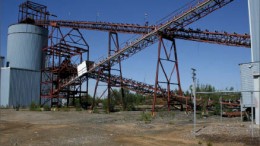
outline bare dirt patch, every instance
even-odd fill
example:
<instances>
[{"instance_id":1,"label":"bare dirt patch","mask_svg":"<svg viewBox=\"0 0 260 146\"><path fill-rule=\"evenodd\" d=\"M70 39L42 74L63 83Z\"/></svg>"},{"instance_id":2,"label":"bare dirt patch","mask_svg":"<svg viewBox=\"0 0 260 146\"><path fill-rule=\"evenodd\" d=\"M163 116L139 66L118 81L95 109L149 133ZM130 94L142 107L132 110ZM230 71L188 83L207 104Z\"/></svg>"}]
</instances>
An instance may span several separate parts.
<instances>
[{"instance_id":1,"label":"bare dirt patch","mask_svg":"<svg viewBox=\"0 0 260 146\"><path fill-rule=\"evenodd\" d=\"M192 115L187 115L183 112L178 111L157 113L156 117L148 122L142 121L142 111L130 112L119 112L108 114L92 114L86 111L74 111L64 112L58 111L54 112L50 111L46 112L20 111L16 111L8 109L1 109L0 122L0 145L6 146L21 145L43 146L76 145L87 145L134 146L139 145L146 146L155 145L162 146L177 145L181 146L188 145L188 146L201 145L205 146L209 144L220 146L225 145L236 146L259 145L260 133L259 129L254 129L254 137L252 140L251 135L250 122L240 122L240 118L223 118L222 124L218 116L213 116L205 119L200 117L198 120L196 137L194 137L193 128Z\"/></svg>"}]
</instances>

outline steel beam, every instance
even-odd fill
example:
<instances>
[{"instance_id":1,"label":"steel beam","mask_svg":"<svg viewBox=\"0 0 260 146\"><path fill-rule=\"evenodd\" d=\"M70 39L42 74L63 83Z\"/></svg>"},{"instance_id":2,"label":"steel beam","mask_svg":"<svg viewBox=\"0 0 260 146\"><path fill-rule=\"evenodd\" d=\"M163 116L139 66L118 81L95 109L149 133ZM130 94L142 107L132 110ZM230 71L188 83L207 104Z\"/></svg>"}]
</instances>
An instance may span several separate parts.
<instances>
[{"instance_id":1,"label":"steel beam","mask_svg":"<svg viewBox=\"0 0 260 146\"><path fill-rule=\"evenodd\" d=\"M236 33L230 34L226 32L220 32L216 31L214 32L210 32L207 30L203 31L199 29L181 29L177 30L170 30L159 33L164 37L171 40L175 38L175 39L179 39L193 41L209 43L225 45L229 46L233 46L250 48L251 46L251 42L250 35L248 34L238 34Z\"/></svg>"},{"instance_id":2,"label":"steel beam","mask_svg":"<svg viewBox=\"0 0 260 146\"><path fill-rule=\"evenodd\" d=\"M141 51L145 48L153 44L158 41L158 34L159 32L163 32L169 30L177 30L182 28L198 20L216 10L228 4L234 0L204 0L199 3L191 7L189 6L181 13L179 13L175 14L175 16L171 18L166 22L158 27L154 30L143 36L122 49L113 55L91 67L86 74L94 71L99 70L100 67L109 65L108 64L108 63L112 66L118 63L120 58L121 61L126 59ZM73 83L73 82L79 78L80 77L75 77L75 78L62 85L62 87L68 86L68 85Z\"/></svg>"}]
</instances>

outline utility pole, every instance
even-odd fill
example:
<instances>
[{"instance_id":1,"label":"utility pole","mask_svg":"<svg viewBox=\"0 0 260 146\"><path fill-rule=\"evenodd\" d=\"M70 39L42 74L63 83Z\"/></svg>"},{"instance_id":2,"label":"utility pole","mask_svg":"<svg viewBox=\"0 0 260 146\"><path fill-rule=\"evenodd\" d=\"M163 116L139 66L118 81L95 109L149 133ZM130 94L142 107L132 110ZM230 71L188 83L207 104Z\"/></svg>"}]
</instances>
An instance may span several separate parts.
<instances>
[{"instance_id":1,"label":"utility pole","mask_svg":"<svg viewBox=\"0 0 260 146\"><path fill-rule=\"evenodd\" d=\"M100 15L99 10L96 14L96 22L101 20L99 20Z\"/></svg>"},{"instance_id":2,"label":"utility pole","mask_svg":"<svg viewBox=\"0 0 260 146\"><path fill-rule=\"evenodd\" d=\"M241 122L243 122L243 110L242 112L243 108L243 102L242 95L241 93L240 102L240 110Z\"/></svg>"},{"instance_id":3,"label":"utility pole","mask_svg":"<svg viewBox=\"0 0 260 146\"><path fill-rule=\"evenodd\" d=\"M145 26L148 26L148 14L146 12L144 15Z\"/></svg>"},{"instance_id":4,"label":"utility pole","mask_svg":"<svg viewBox=\"0 0 260 146\"><path fill-rule=\"evenodd\" d=\"M222 95L220 98L220 114L221 122L222 124L223 111L222 99Z\"/></svg>"},{"instance_id":5,"label":"utility pole","mask_svg":"<svg viewBox=\"0 0 260 146\"><path fill-rule=\"evenodd\" d=\"M194 99L193 97L194 111L194 136L196 136L196 69L192 68L191 67L192 72L193 86L193 93Z\"/></svg>"}]
</instances>

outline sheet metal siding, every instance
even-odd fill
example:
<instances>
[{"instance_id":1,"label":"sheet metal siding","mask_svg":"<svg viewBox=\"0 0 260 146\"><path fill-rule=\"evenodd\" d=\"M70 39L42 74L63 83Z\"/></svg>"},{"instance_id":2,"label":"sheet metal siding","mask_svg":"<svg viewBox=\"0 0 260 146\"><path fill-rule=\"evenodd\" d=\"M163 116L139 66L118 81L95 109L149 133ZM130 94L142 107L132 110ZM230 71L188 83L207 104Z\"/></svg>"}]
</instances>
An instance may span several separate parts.
<instances>
[{"instance_id":1,"label":"sheet metal siding","mask_svg":"<svg viewBox=\"0 0 260 146\"><path fill-rule=\"evenodd\" d=\"M10 67L41 71L40 70L41 68L42 56L42 49L48 45L48 30L44 28L33 25L27 24L15 24L17 25L13 25L9 26L8 31L7 52L7 59L10 63Z\"/></svg>"},{"instance_id":2,"label":"sheet metal siding","mask_svg":"<svg viewBox=\"0 0 260 146\"><path fill-rule=\"evenodd\" d=\"M0 68L3 67L4 67L4 57L0 56Z\"/></svg>"},{"instance_id":3,"label":"sheet metal siding","mask_svg":"<svg viewBox=\"0 0 260 146\"><path fill-rule=\"evenodd\" d=\"M4 57L0 56L0 106L1 104L1 67L3 67L4 63Z\"/></svg>"},{"instance_id":4,"label":"sheet metal siding","mask_svg":"<svg viewBox=\"0 0 260 146\"><path fill-rule=\"evenodd\" d=\"M248 0L249 12L250 27L251 41L251 48L252 58L252 62L259 61L260 61L260 1L258 0ZM257 93L254 93L255 114L255 120L256 124L260 125L260 94L259 92L255 92ZM254 90L256 91L260 91L260 78L259 76L254 78ZM260 63L258 66L259 69L260 68L260 67ZM259 74L260 70L260 69L258 71Z\"/></svg>"},{"instance_id":5,"label":"sheet metal siding","mask_svg":"<svg viewBox=\"0 0 260 146\"><path fill-rule=\"evenodd\" d=\"M2 73L1 68L0 66L0 107L1 105L1 90L2 92L1 87L1 71Z\"/></svg>"},{"instance_id":6,"label":"sheet metal siding","mask_svg":"<svg viewBox=\"0 0 260 146\"><path fill-rule=\"evenodd\" d=\"M21 106L28 106L32 103L31 102L39 103L40 91L40 72L26 70L16 69L11 69L10 82L10 88L9 105L14 106L18 104Z\"/></svg>"},{"instance_id":7,"label":"sheet metal siding","mask_svg":"<svg viewBox=\"0 0 260 146\"><path fill-rule=\"evenodd\" d=\"M10 81L10 68L1 68L0 73L1 71L1 76L0 81L1 83L0 92L1 90L0 94L1 98L0 99L0 104L1 106L5 106L9 105L9 97Z\"/></svg>"},{"instance_id":8,"label":"sheet metal siding","mask_svg":"<svg viewBox=\"0 0 260 146\"><path fill-rule=\"evenodd\" d=\"M249 63L247 64L240 64L240 68L241 84L241 90L244 91L254 91L254 85L253 74L255 74L260 71L259 65L260 63ZM249 92L242 92L242 98L244 106L248 107L251 106L251 93ZM252 67L250 70L249 66L253 66Z\"/></svg>"},{"instance_id":9,"label":"sheet metal siding","mask_svg":"<svg viewBox=\"0 0 260 146\"><path fill-rule=\"evenodd\" d=\"M249 8L249 15L250 25L251 43L251 48L252 58L252 62L255 62L260 61L260 1L258 0L248 0Z\"/></svg>"}]
</instances>

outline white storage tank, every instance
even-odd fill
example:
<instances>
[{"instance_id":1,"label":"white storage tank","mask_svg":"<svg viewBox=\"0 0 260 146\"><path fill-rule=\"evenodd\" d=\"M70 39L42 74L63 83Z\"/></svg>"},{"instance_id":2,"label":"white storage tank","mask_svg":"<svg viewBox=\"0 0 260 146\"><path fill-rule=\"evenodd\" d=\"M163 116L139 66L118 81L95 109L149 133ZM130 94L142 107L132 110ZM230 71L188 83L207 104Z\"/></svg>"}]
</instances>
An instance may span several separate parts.
<instances>
[{"instance_id":1,"label":"white storage tank","mask_svg":"<svg viewBox=\"0 0 260 146\"><path fill-rule=\"evenodd\" d=\"M41 69L42 57L42 49L48 46L48 30L45 28L29 24L16 24L14 25L9 26L8 31L7 52L7 57L6 61L9 66L13 68L27 69L29 70L40 71Z\"/></svg>"}]
</instances>

